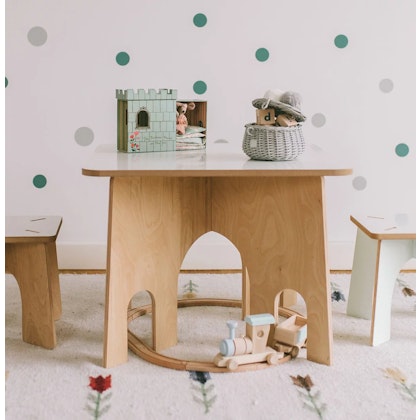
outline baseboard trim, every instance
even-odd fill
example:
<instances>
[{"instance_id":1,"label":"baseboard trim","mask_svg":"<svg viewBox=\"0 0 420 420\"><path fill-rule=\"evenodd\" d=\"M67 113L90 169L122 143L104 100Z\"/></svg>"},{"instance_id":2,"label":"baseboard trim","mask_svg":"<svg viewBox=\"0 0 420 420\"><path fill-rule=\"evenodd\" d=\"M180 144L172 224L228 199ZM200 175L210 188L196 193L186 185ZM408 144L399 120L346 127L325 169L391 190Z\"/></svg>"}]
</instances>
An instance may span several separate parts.
<instances>
[{"instance_id":1,"label":"baseboard trim","mask_svg":"<svg viewBox=\"0 0 420 420\"><path fill-rule=\"evenodd\" d=\"M209 272L223 270L241 270L242 266L242 262L238 251L227 239L221 236L207 240L201 238L193 245L187 254L181 267L181 271L191 270L194 272L198 270ZM106 244L77 244L61 243L57 242L58 265L60 270L84 270L93 271L106 269ZM342 271L345 270L351 270L353 261L354 243L348 242L329 242L328 249L329 269ZM415 270L415 259L408 262L403 268L405 270Z\"/></svg>"},{"instance_id":2,"label":"baseboard trim","mask_svg":"<svg viewBox=\"0 0 420 420\"><path fill-rule=\"evenodd\" d=\"M239 269L205 269L185 270L181 269L180 272L182 274L239 274L243 271ZM90 275L99 274L106 274L106 269L73 269L69 270L65 269L60 269L59 272L61 274L86 274ZM330 274L351 274L352 270L330 270ZM416 273L416 269L403 269L399 272L404 273Z\"/></svg>"}]
</instances>

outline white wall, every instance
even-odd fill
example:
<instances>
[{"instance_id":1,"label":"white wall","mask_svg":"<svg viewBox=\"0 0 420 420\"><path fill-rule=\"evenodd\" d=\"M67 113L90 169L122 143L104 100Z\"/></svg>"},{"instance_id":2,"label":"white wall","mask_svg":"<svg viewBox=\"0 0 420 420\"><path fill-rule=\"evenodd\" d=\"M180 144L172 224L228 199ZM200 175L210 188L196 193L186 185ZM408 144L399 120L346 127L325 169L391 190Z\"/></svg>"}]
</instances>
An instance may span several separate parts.
<instances>
[{"instance_id":1,"label":"white wall","mask_svg":"<svg viewBox=\"0 0 420 420\"><path fill-rule=\"evenodd\" d=\"M267 89L295 90L303 96L303 111L307 117L304 127L306 141L348 157L354 168L353 176L326 179L328 237L331 268L350 268L356 229L348 220L352 212L380 213L395 210L403 214L415 210L415 0L296 1L270 0L260 3L253 1L185 0L181 3L161 0L122 0L115 2L92 0L19 0L6 2L5 176L6 214L60 214L65 219L58 241L59 268L105 268L108 180L81 176L81 166L99 144L117 142L115 88L176 88L180 98L206 100L208 104L208 150L219 145L215 141L227 139L226 149L241 151L244 124L254 121L255 113L250 101L263 95ZM190 268L237 266L240 262L235 249L215 234L208 234L191 249L184 266ZM197 94L192 86L199 80L207 84L206 93ZM268 49L269 57L265 62L256 59L256 51L261 48ZM207 23L199 28L192 19L199 13L206 15ZM118 64L116 56L125 51L130 59L127 65ZM45 186L33 183L35 175L42 175L47 182Z\"/></svg>"}]
</instances>

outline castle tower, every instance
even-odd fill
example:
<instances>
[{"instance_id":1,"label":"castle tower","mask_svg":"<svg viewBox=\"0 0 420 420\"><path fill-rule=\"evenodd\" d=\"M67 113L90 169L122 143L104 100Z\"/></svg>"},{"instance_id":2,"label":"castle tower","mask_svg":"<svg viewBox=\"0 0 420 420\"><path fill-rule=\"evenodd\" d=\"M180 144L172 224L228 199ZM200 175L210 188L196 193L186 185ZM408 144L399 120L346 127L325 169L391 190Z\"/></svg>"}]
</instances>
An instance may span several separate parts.
<instances>
[{"instance_id":1,"label":"castle tower","mask_svg":"<svg viewBox=\"0 0 420 420\"><path fill-rule=\"evenodd\" d=\"M142 89L135 91L133 89L123 90L116 90L117 106L117 116L118 132L117 145L118 151L122 151L130 153L139 152L174 151L176 148L176 107L177 91L173 89L161 89L157 91L153 89L146 90Z\"/></svg>"}]
</instances>

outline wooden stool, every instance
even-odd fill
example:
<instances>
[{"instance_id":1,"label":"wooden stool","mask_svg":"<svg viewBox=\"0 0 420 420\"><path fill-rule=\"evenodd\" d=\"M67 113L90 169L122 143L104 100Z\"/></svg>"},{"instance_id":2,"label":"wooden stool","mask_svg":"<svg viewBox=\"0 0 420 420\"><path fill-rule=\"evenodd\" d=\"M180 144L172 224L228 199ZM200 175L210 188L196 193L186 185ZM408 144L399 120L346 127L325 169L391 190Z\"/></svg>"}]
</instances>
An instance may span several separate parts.
<instances>
[{"instance_id":1,"label":"wooden stool","mask_svg":"<svg viewBox=\"0 0 420 420\"><path fill-rule=\"evenodd\" d=\"M370 345L374 346L390 340L391 312L392 296L397 277L401 269L406 262L415 256L415 216L403 215L397 215L392 217L362 216L351 216L350 220L358 227L357 233L349 294L347 308L348 315L371 320Z\"/></svg>"},{"instance_id":2,"label":"wooden stool","mask_svg":"<svg viewBox=\"0 0 420 420\"><path fill-rule=\"evenodd\" d=\"M22 303L22 333L23 341L50 349L56 347L56 337L54 320L59 319L61 315L61 299L56 248L55 242L61 226L62 218L57 216L42 217L6 216L5 235L5 270L16 278L20 291Z\"/></svg>"}]
</instances>

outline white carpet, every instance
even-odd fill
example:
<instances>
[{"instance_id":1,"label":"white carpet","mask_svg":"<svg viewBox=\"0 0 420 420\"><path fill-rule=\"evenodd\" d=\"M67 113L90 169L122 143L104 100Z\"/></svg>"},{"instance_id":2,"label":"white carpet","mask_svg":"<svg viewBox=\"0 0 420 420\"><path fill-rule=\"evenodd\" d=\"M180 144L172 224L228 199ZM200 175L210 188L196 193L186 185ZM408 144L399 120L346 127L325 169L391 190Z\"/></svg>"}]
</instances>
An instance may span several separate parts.
<instances>
[{"instance_id":1,"label":"white carpet","mask_svg":"<svg viewBox=\"0 0 420 420\"><path fill-rule=\"evenodd\" d=\"M296 360L262 370L242 373L211 373L207 375L167 369L145 362L129 351L129 363L110 369L101 368L103 328L105 276L61 274L63 316L56 322L58 345L54 350L45 350L21 341L21 306L17 283L12 276L6 274L5 301L5 365L6 371L5 416L9 420L32 419L137 419L280 419L297 420L322 418L313 407L321 407L323 419L416 419L415 401L405 389L414 390L416 379L416 327L415 296L405 296L397 284L393 297L391 341L377 347L368 346L370 321L346 316L346 301L333 301L334 366L326 366L307 361L303 349ZM234 308L203 307L179 309L178 329L179 345L164 352L172 357L187 358L196 357L200 360L211 359L218 351L218 342L228 336L227 319L240 319L240 310ZM183 295L185 285L192 281L198 288L197 297L240 298L240 274L214 275L200 275L180 274L178 294ZM150 335L150 318L145 316L130 323L130 329L147 340ZM350 275L333 275L330 279L347 298ZM90 387L90 377L95 378L101 375L111 381L98 393ZM309 375L313 384L308 392L294 383L298 375L304 378ZM404 274L399 278L415 291L415 274ZM385 369L397 369L405 376L401 382L396 374L386 375ZM146 302L148 296L139 293L135 302ZM99 414L93 411L99 395Z\"/></svg>"}]
</instances>

